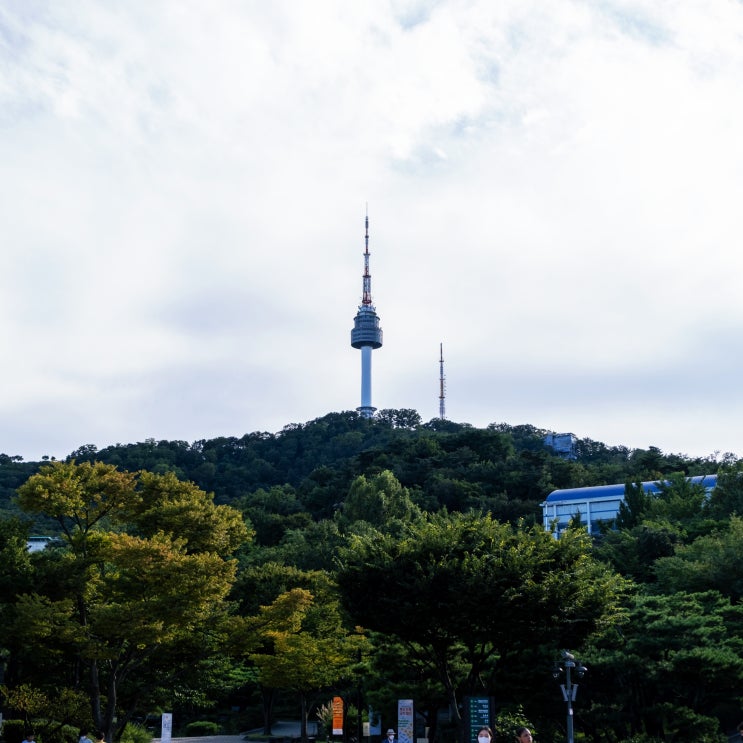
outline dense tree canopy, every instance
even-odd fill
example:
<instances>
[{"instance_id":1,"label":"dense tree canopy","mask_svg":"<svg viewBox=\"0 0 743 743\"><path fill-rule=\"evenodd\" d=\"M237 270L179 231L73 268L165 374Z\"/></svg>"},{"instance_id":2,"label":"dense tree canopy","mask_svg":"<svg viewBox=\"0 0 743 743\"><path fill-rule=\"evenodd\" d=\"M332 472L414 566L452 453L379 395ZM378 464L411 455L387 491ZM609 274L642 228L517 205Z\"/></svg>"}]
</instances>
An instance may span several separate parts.
<instances>
[{"instance_id":1,"label":"dense tree canopy","mask_svg":"<svg viewBox=\"0 0 743 743\"><path fill-rule=\"evenodd\" d=\"M19 489L19 502L24 511L45 513L58 521L67 547L59 560L53 552L41 565L35 591L19 595L11 632L17 655L32 667L41 647L66 658L70 667L60 677L50 678L44 665L34 680L38 686L68 686L61 679L74 679L89 692L92 722L112 739L116 717L120 730L132 711L119 696L122 684L163 650L215 626L226 609L224 600L235 577L236 562L228 557L248 538L248 532L238 514L227 506L214 506L203 491L177 480L173 475L131 474L102 463L54 463L43 468Z\"/></svg>"},{"instance_id":2,"label":"dense tree canopy","mask_svg":"<svg viewBox=\"0 0 743 743\"><path fill-rule=\"evenodd\" d=\"M362 695L394 727L396 699L413 697L437 743L452 741L439 712L446 707L456 718L463 695L475 693L495 696L500 720L530 720L542 740L560 735L564 709L549 669L561 647L577 651L589 666L575 721L591 743L648 743L653 739L712 741L720 724L729 729L740 715L725 683L739 684L741 628L740 548L743 511L743 465L730 456L700 459L579 439L572 456L564 459L544 444L546 431L533 426L495 423L483 429L438 418L423 424L415 410L382 410L372 420L344 411L276 431L189 442L152 440L106 447L82 446L63 462L24 463L19 456L0 455L0 656L5 662L5 716L15 713L38 719L45 698L56 719L44 732L44 743L61 743L61 721L108 727L115 736L126 721L159 708L173 709L177 720L240 718L241 729L270 724L277 714L298 717L298 698L311 707L339 694L360 704ZM628 482L626 502L617 520L591 539L579 528L555 539L541 529L541 503L553 488ZM720 484L710 495L686 482L685 476L718 472ZM30 555L23 547L30 532L57 538L50 548ZM665 480L659 496L645 496L637 482ZM692 675L704 680L704 689L693 695ZM81 692L88 701L85 720L80 711Z\"/></svg>"},{"instance_id":3,"label":"dense tree canopy","mask_svg":"<svg viewBox=\"0 0 743 743\"><path fill-rule=\"evenodd\" d=\"M467 424L435 419L422 425L415 410L384 410L373 419L363 418L354 411L333 413L303 424L293 423L276 433L255 432L239 437L224 437L193 442L149 440L134 444L118 444L98 450L94 445L82 446L69 456L77 462L104 462L130 472L145 470L157 474L171 473L215 495L215 503L232 503L260 490L292 486L302 508L316 519L329 517L341 502L354 479L360 475L368 477L389 469L419 505L432 512L444 506L451 511L482 507L500 520L538 519L540 501L554 488L652 479L673 473L702 474L710 470L710 460L663 454L658 449L630 450L621 446L610 447L588 439L577 440L577 460L565 460L543 444L547 431L528 425L511 426L499 423L480 430ZM0 486L6 477L13 488L21 484L40 465L20 462L15 458L0 454Z\"/></svg>"},{"instance_id":4,"label":"dense tree canopy","mask_svg":"<svg viewBox=\"0 0 743 743\"><path fill-rule=\"evenodd\" d=\"M570 532L558 541L538 526L527 530L496 522L488 516L440 513L410 523L401 537L376 532L352 538L349 547L342 550L337 580L347 609L357 623L403 642L410 654L426 657L431 668L438 669L440 681L448 693L451 709L458 709L458 694L476 692L475 682L498 659L514 659L534 645L576 647L600 627L619 618L624 581L590 557L590 543L584 532ZM457 658L466 677L457 679L452 662Z\"/></svg>"},{"instance_id":5,"label":"dense tree canopy","mask_svg":"<svg viewBox=\"0 0 743 743\"><path fill-rule=\"evenodd\" d=\"M733 605L714 590L695 594L680 592L665 596L639 595L632 602L629 619L620 632L605 632L591 648L591 683L584 685L593 714L585 716L587 725L611 727L628 735L649 734L660 740L697 741L701 743L719 741L716 716L735 720L739 713L740 690L743 676L743 605Z\"/></svg>"}]
</instances>

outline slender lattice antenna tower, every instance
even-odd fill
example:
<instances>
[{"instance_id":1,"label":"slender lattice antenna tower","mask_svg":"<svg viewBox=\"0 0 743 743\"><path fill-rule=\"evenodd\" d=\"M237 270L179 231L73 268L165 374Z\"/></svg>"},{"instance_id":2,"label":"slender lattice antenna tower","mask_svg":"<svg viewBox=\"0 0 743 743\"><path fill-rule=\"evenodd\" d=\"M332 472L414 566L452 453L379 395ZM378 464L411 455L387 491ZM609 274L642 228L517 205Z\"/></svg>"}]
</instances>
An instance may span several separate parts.
<instances>
[{"instance_id":1,"label":"slender lattice antenna tower","mask_svg":"<svg viewBox=\"0 0 743 743\"><path fill-rule=\"evenodd\" d=\"M445 412L445 379L444 370L443 347L443 343L440 343L440 357L439 361L440 369L440 383L439 406L439 418L443 420L446 417Z\"/></svg>"},{"instance_id":2,"label":"slender lattice antenna tower","mask_svg":"<svg viewBox=\"0 0 743 743\"><path fill-rule=\"evenodd\" d=\"M364 269L362 289L362 301L354 320L354 327L351 332L351 344L353 348L360 349L362 365L361 374L361 405L356 410L364 417L369 418L373 417L376 408L371 405L371 354L373 350L381 347L383 335L371 296L371 275L369 269L369 223L368 209L365 220L365 238Z\"/></svg>"}]
</instances>

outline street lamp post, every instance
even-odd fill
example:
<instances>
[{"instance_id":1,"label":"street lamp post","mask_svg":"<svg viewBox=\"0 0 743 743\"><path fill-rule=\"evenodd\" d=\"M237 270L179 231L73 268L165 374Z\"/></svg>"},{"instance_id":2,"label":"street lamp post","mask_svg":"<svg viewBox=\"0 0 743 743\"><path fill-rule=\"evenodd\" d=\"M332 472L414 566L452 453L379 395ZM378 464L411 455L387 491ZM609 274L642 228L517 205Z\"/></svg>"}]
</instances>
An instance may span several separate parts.
<instances>
[{"instance_id":1,"label":"street lamp post","mask_svg":"<svg viewBox=\"0 0 743 743\"><path fill-rule=\"evenodd\" d=\"M363 679L361 666L362 658L362 653L360 649L357 652L357 667L358 669L356 695L357 711L357 736L356 734L357 743L362 743L363 733L362 704L362 679Z\"/></svg>"},{"instance_id":2,"label":"street lamp post","mask_svg":"<svg viewBox=\"0 0 743 743\"><path fill-rule=\"evenodd\" d=\"M574 655L566 650L562 650L562 660L555 662L553 670L553 676L556 680L560 678L561 674L565 673L565 683L560 685L564 701L567 703L567 743L574 743L573 706L578 688L578 684L573 682L572 675L573 670L578 678L582 678L587 669L580 661L576 661Z\"/></svg>"}]
</instances>

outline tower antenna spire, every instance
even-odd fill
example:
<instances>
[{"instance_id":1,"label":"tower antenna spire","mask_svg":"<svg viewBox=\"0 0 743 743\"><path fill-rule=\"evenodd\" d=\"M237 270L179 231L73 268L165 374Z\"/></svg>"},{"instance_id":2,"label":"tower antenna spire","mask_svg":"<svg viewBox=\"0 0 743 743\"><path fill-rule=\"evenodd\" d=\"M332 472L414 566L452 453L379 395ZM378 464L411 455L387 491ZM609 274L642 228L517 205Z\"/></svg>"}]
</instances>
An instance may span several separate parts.
<instances>
[{"instance_id":1,"label":"tower antenna spire","mask_svg":"<svg viewBox=\"0 0 743 743\"><path fill-rule=\"evenodd\" d=\"M383 335L371 296L371 276L369 268L369 228L368 203L366 208L365 225L364 273L362 279L362 299L354 320L354 326L351 332L351 344L353 348L360 349L362 354L361 387L361 405L356 409L362 417L372 418L376 409L371 403L371 351L381 347Z\"/></svg>"},{"instance_id":2,"label":"tower antenna spire","mask_svg":"<svg viewBox=\"0 0 743 743\"><path fill-rule=\"evenodd\" d=\"M444 367L443 350L443 343L440 343L440 357L439 361L440 367L440 383L439 406L439 418L443 420L445 417L445 382Z\"/></svg>"},{"instance_id":3,"label":"tower antenna spire","mask_svg":"<svg viewBox=\"0 0 743 743\"><path fill-rule=\"evenodd\" d=\"M368 205L367 206L365 221L365 241L364 264L363 285L362 304L366 306L372 306L371 291L371 276L369 270L369 230Z\"/></svg>"}]
</instances>

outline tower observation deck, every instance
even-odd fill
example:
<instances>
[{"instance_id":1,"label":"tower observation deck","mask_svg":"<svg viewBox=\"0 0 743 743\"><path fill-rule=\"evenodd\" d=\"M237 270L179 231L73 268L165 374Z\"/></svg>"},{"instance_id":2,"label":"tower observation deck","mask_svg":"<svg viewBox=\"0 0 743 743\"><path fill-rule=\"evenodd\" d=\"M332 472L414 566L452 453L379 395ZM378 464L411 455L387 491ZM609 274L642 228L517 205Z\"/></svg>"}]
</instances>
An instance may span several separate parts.
<instances>
[{"instance_id":1,"label":"tower observation deck","mask_svg":"<svg viewBox=\"0 0 743 743\"><path fill-rule=\"evenodd\" d=\"M360 349L362 354L361 385L361 405L356 410L364 417L371 418L376 410L371 403L371 354L373 349L381 348L383 335L377 314L371 298L371 276L369 270L369 222L367 213L365 221L365 243L363 285L362 302L354 319L354 326L351 332L351 344L353 348Z\"/></svg>"}]
</instances>

